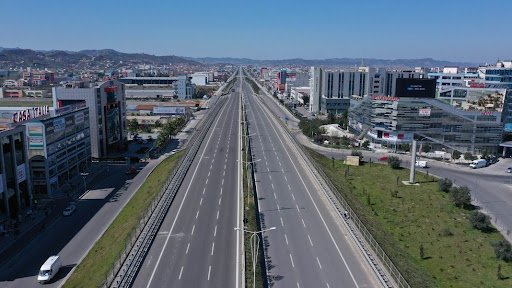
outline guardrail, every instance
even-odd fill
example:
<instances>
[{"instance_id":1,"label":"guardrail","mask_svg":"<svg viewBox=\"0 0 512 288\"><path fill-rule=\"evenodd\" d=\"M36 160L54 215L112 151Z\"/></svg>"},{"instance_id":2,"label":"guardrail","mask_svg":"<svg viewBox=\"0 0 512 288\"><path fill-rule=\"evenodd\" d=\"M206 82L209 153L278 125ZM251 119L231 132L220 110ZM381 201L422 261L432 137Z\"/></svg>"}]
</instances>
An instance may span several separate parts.
<instances>
[{"instance_id":1,"label":"guardrail","mask_svg":"<svg viewBox=\"0 0 512 288\"><path fill-rule=\"evenodd\" d=\"M410 288L410 286L396 266L374 238L362 222L350 207L344 198L341 193L333 193L338 190L319 166L311 157L302 144L298 142L282 121L277 121L286 133L284 135L293 143L303 160L307 163L306 167L314 167L314 169L309 169L315 177L320 185L324 188L325 194L329 200L336 209L340 218L346 212L348 217L351 221L347 221L348 226L372 263L379 275L388 287L394 287L392 281L400 288ZM384 271L377 260L373 255L376 255L380 261L385 267L386 271ZM269 111L273 110L263 101L262 101ZM388 274L392 278L391 282L388 278ZM361 235L364 239L360 238ZM367 247L369 244L370 248Z\"/></svg>"},{"instance_id":2,"label":"guardrail","mask_svg":"<svg viewBox=\"0 0 512 288\"><path fill-rule=\"evenodd\" d=\"M144 215L130 240L109 273L106 277L103 287L129 287L131 286L140 267L170 207L188 170L190 167L204 139L225 101L219 102L217 101L215 106L198 127L199 134L195 132L188 144L190 146L185 157L180 162L177 167L166 181L161 190Z\"/></svg>"}]
</instances>

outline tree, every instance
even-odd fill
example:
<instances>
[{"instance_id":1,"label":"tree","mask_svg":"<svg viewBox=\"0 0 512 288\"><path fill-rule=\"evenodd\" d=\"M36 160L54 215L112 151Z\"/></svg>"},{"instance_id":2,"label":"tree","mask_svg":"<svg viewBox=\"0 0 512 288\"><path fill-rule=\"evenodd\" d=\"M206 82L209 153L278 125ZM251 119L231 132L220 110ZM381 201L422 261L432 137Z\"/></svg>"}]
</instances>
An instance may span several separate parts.
<instances>
[{"instance_id":1,"label":"tree","mask_svg":"<svg viewBox=\"0 0 512 288\"><path fill-rule=\"evenodd\" d=\"M399 169L401 164L401 160L398 157L394 156L389 156L387 162L389 166L393 169Z\"/></svg>"},{"instance_id":2,"label":"tree","mask_svg":"<svg viewBox=\"0 0 512 288\"><path fill-rule=\"evenodd\" d=\"M328 112L328 124L331 124L336 122L336 117L334 113L330 112L329 114Z\"/></svg>"},{"instance_id":3,"label":"tree","mask_svg":"<svg viewBox=\"0 0 512 288\"><path fill-rule=\"evenodd\" d=\"M308 105L310 100L310 97L305 95L302 97L302 98L304 105Z\"/></svg>"},{"instance_id":4,"label":"tree","mask_svg":"<svg viewBox=\"0 0 512 288\"><path fill-rule=\"evenodd\" d=\"M491 223L490 218L489 216L485 214L478 211L472 211L470 215L469 220L471 224L474 228L486 233L488 233L494 231L494 228Z\"/></svg>"},{"instance_id":5,"label":"tree","mask_svg":"<svg viewBox=\"0 0 512 288\"><path fill-rule=\"evenodd\" d=\"M492 245L494 249L497 260L498 259L502 260L506 262L511 262L512 260L512 247L510 243L506 240L504 239L502 240L493 242Z\"/></svg>"},{"instance_id":6,"label":"tree","mask_svg":"<svg viewBox=\"0 0 512 288\"><path fill-rule=\"evenodd\" d=\"M446 178L442 179L439 179L438 183L439 185L439 190L443 192L449 192L453 184L451 180Z\"/></svg>"},{"instance_id":7,"label":"tree","mask_svg":"<svg viewBox=\"0 0 512 288\"><path fill-rule=\"evenodd\" d=\"M349 143L349 138L346 136L342 136L340 140L340 145L343 146L348 146L350 142Z\"/></svg>"},{"instance_id":8,"label":"tree","mask_svg":"<svg viewBox=\"0 0 512 288\"><path fill-rule=\"evenodd\" d=\"M469 161L475 160L476 157L469 152L465 152L467 153L464 153L464 159L467 160L471 160Z\"/></svg>"},{"instance_id":9,"label":"tree","mask_svg":"<svg viewBox=\"0 0 512 288\"><path fill-rule=\"evenodd\" d=\"M361 151L356 150L352 150L351 152L351 156L358 156L360 161L362 161L363 157L363 155Z\"/></svg>"},{"instance_id":10,"label":"tree","mask_svg":"<svg viewBox=\"0 0 512 288\"><path fill-rule=\"evenodd\" d=\"M339 123L342 127L344 129L346 129L348 125L348 110L344 110L340 118Z\"/></svg>"},{"instance_id":11,"label":"tree","mask_svg":"<svg viewBox=\"0 0 512 288\"><path fill-rule=\"evenodd\" d=\"M159 128L162 127L162 123L158 120L156 120L154 124L155 128Z\"/></svg>"},{"instance_id":12,"label":"tree","mask_svg":"<svg viewBox=\"0 0 512 288\"><path fill-rule=\"evenodd\" d=\"M406 143L400 145L401 150L405 151L409 151L410 149L410 144Z\"/></svg>"},{"instance_id":13,"label":"tree","mask_svg":"<svg viewBox=\"0 0 512 288\"><path fill-rule=\"evenodd\" d=\"M133 133L137 132L139 128L139 125L137 120L135 119L131 119L133 120L128 120L128 130Z\"/></svg>"},{"instance_id":14,"label":"tree","mask_svg":"<svg viewBox=\"0 0 512 288\"><path fill-rule=\"evenodd\" d=\"M367 140L365 140L361 145L362 148L364 149L368 149L368 148L370 144L371 143Z\"/></svg>"},{"instance_id":15,"label":"tree","mask_svg":"<svg viewBox=\"0 0 512 288\"><path fill-rule=\"evenodd\" d=\"M471 197L470 190L468 187L462 186L464 187L452 187L450 190L450 196L452 200L453 203L461 208L465 208L471 206Z\"/></svg>"},{"instance_id":16,"label":"tree","mask_svg":"<svg viewBox=\"0 0 512 288\"><path fill-rule=\"evenodd\" d=\"M452 153L452 159L455 160L459 159L461 155L462 155L460 151L456 150L455 149Z\"/></svg>"},{"instance_id":17,"label":"tree","mask_svg":"<svg viewBox=\"0 0 512 288\"><path fill-rule=\"evenodd\" d=\"M432 148L430 144L427 143L423 145L422 148L422 152L428 153L430 152Z\"/></svg>"}]
</instances>

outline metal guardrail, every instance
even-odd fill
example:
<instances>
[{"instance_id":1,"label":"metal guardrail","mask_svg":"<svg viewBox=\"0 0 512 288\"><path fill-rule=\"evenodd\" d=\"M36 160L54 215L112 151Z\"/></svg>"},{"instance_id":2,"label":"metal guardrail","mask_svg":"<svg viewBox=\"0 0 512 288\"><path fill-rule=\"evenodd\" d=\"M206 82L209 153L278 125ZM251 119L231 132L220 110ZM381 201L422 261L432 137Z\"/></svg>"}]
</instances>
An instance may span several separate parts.
<instances>
[{"instance_id":1,"label":"metal guardrail","mask_svg":"<svg viewBox=\"0 0 512 288\"><path fill-rule=\"evenodd\" d=\"M197 127L200 133L194 133L190 141L188 141L189 148L186 155L180 162L178 166L169 177L159 193L151 204L142 218L122 253L121 252L118 259L114 264L110 272L106 275L103 287L129 287L131 286L140 267L170 207L188 170L190 167L208 131L223 105L224 101L219 104L218 100L215 106L208 115Z\"/></svg>"},{"instance_id":2,"label":"metal guardrail","mask_svg":"<svg viewBox=\"0 0 512 288\"><path fill-rule=\"evenodd\" d=\"M282 121L277 121L286 132L285 134L290 141L294 143L300 155L307 164L306 167L313 167L316 169L309 169L323 188L327 197L336 209L340 218L346 210L351 221L347 221L348 226L352 231L357 240L384 281L388 287L393 287L393 283L387 277L388 273L399 288L410 288L410 286L396 266L374 238L362 222L350 207L348 203L344 198L341 193L333 194L337 189L319 166L311 157L302 144L298 142L296 138L291 133ZM386 271L382 270L376 258L372 255L376 255L385 267ZM272 110L263 100L262 102L271 112ZM367 245L371 246L368 249ZM364 240L359 237L362 236Z\"/></svg>"}]
</instances>

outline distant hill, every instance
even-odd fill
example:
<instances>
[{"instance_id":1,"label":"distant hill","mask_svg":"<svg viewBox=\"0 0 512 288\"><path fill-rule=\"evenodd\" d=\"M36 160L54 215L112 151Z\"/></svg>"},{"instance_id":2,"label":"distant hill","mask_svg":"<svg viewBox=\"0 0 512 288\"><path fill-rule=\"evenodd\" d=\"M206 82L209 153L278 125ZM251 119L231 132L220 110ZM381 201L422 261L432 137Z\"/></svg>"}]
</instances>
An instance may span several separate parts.
<instances>
[{"instance_id":1,"label":"distant hill","mask_svg":"<svg viewBox=\"0 0 512 288\"><path fill-rule=\"evenodd\" d=\"M278 60L257 60L245 58L214 58L210 57L198 58L184 57L187 59L193 60L205 64L231 64L235 65L282 66L329 66L348 67L361 66L361 64L376 67L443 67L447 66L468 67L478 66L478 63L456 62L440 60L436 60L431 58L411 59L396 59L392 60L382 59L375 59L371 58L367 59L355 58L342 58L320 59L303 59L299 58Z\"/></svg>"},{"instance_id":2,"label":"distant hill","mask_svg":"<svg viewBox=\"0 0 512 288\"><path fill-rule=\"evenodd\" d=\"M97 50L85 50L76 52L70 51L53 50L49 51L37 51L28 49L14 48L0 48L0 68L25 67L54 68L52 69L65 68L77 69L82 68L90 68L111 69L132 64L145 64L158 66L162 65L177 64L202 65L196 61L176 56L158 56L140 53L125 53L116 51L111 49Z\"/></svg>"}]
</instances>

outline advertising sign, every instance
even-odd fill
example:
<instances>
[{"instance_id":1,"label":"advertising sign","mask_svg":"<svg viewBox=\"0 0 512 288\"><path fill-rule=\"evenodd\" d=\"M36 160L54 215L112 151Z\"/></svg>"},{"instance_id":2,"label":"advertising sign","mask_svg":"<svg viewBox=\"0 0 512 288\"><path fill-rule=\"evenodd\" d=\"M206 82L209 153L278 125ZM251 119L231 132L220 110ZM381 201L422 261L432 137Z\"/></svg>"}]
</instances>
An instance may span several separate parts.
<instances>
[{"instance_id":1,"label":"advertising sign","mask_svg":"<svg viewBox=\"0 0 512 288\"><path fill-rule=\"evenodd\" d=\"M84 113L82 112L75 114L75 118L74 122L75 124L79 124L83 123L84 119Z\"/></svg>"},{"instance_id":2,"label":"advertising sign","mask_svg":"<svg viewBox=\"0 0 512 288\"><path fill-rule=\"evenodd\" d=\"M14 123L16 123L26 121L30 119L35 118L49 114L49 107L47 106L42 106L38 107L35 107L14 113L12 119Z\"/></svg>"},{"instance_id":3,"label":"advertising sign","mask_svg":"<svg viewBox=\"0 0 512 288\"><path fill-rule=\"evenodd\" d=\"M58 118L53 121L54 132L59 132L65 129L65 119L63 118Z\"/></svg>"},{"instance_id":4,"label":"advertising sign","mask_svg":"<svg viewBox=\"0 0 512 288\"><path fill-rule=\"evenodd\" d=\"M431 114L431 108L420 108L419 111L419 116L424 117L429 117Z\"/></svg>"},{"instance_id":5,"label":"advertising sign","mask_svg":"<svg viewBox=\"0 0 512 288\"><path fill-rule=\"evenodd\" d=\"M398 97L411 98L435 98L436 84L436 79L428 79L406 78L396 78L396 91L395 95Z\"/></svg>"},{"instance_id":6,"label":"advertising sign","mask_svg":"<svg viewBox=\"0 0 512 288\"><path fill-rule=\"evenodd\" d=\"M504 131L507 132L512 132L512 123L506 123L504 126Z\"/></svg>"},{"instance_id":7,"label":"advertising sign","mask_svg":"<svg viewBox=\"0 0 512 288\"><path fill-rule=\"evenodd\" d=\"M27 127L28 147L28 149L34 150L35 149L43 149L44 147L43 134L43 125L33 126L32 125Z\"/></svg>"},{"instance_id":8,"label":"advertising sign","mask_svg":"<svg viewBox=\"0 0 512 288\"><path fill-rule=\"evenodd\" d=\"M26 180L26 170L24 162L23 164L18 165L16 170L17 178L18 183L20 183Z\"/></svg>"}]
</instances>

